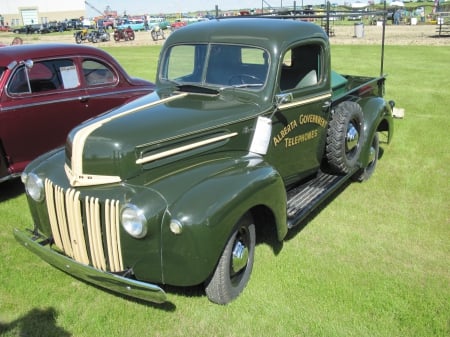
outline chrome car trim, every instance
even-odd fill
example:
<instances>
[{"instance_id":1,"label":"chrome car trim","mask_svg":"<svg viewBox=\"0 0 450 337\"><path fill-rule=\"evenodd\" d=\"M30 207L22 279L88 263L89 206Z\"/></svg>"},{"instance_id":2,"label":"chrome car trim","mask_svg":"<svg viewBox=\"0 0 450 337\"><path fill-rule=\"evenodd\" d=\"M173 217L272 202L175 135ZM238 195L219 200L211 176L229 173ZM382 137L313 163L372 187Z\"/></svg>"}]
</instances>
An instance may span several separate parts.
<instances>
[{"instance_id":1,"label":"chrome car trim","mask_svg":"<svg viewBox=\"0 0 450 337\"><path fill-rule=\"evenodd\" d=\"M119 211L120 207L119 201L107 199L101 203L98 198L90 197L80 198L80 192L70 188L66 190L54 184L47 178L45 184L46 203L52 235L56 247L74 260L86 265L91 265L95 268L103 271L118 272L124 270L123 265L121 251Z\"/></svg>"},{"instance_id":2,"label":"chrome car trim","mask_svg":"<svg viewBox=\"0 0 450 337\"><path fill-rule=\"evenodd\" d=\"M156 303L162 303L167 301L167 296L163 289L156 285L134 280L115 274L95 269L88 265L77 262L38 242L35 237L28 234L17 229L14 229L14 235L17 241L46 262L63 271L73 276L117 293L143 300Z\"/></svg>"},{"instance_id":3,"label":"chrome car trim","mask_svg":"<svg viewBox=\"0 0 450 337\"><path fill-rule=\"evenodd\" d=\"M326 99L330 98L332 96L331 93L328 93L320 95L301 100L290 102L285 104L281 104L277 107L281 110L287 109L312 103Z\"/></svg>"},{"instance_id":4,"label":"chrome car trim","mask_svg":"<svg viewBox=\"0 0 450 337\"><path fill-rule=\"evenodd\" d=\"M159 159L166 157L196 148L216 142L229 138L236 136L239 133L235 132L211 138L172 149L155 154L144 157L136 160L136 164L143 164Z\"/></svg>"}]
</instances>

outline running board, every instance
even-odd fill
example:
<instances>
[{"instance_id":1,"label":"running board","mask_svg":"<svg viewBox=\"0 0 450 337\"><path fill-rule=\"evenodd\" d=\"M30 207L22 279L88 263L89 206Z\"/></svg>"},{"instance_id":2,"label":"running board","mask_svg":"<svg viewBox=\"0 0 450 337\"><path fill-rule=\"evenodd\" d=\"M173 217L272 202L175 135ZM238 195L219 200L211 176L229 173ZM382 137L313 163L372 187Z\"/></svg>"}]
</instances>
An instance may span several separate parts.
<instances>
[{"instance_id":1,"label":"running board","mask_svg":"<svg viewBox=\"0 0 450 337\"><path fill-rule=\"evenodd\" d=\"M346 175L332 175L321 172L319 172L315 178L306 182L305 183L294 188L287 193L287 210L288 228L291 228L297 225L302 221L318 206L328 197L334 192L344 185L354 173L354 171Z\"/></svg>"}]
</instances>

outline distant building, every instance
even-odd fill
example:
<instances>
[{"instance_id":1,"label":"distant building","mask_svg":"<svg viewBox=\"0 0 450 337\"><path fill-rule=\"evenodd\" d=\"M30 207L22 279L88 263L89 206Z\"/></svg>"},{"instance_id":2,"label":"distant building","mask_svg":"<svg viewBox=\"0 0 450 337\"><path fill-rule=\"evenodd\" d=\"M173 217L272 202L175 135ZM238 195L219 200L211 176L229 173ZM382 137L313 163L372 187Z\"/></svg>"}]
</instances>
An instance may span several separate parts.
<instances>
[{"instance_id":1,"label":"distant building","mask_svg":"<svg viewBox=\"0 0 450 337\"><path fill-rule=\"evenodd\" d=\"M86 5L84 0L72 0L68 1L54 0L1 0L0 13L4 25L15 26L20 26L34 24L44 24L53 21L63 21L67 19L78 18L85 16L86 10Z\"/></svg>"}]
</instances>

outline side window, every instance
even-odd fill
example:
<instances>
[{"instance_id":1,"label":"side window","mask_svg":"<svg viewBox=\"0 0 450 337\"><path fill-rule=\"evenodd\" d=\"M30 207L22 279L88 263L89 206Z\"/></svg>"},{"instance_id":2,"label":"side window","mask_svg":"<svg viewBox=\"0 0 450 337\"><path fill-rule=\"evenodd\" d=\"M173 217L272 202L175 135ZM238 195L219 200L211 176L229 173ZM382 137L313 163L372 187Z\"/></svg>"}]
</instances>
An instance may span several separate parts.
<instances>
[{"instance_id":1,"label":"side window","mask_svg":"<svg viewBox=\"0 0 450 337\"><path fill-rule=\"evenodd\" d=\"M60 59L56 60L51 60L35 62L32 67L29 69L22 65L13 75L8 86L8 92L11 94L35 93L48 92L64 89L74 88L79 86L79 81L77 72L72 60L66 59Z\"/></svg>"},{"instance_id":2,"label":"side window","mask_svg":"<svg viewBox=\"0 0 450 337\"><path fill-rule=\"evenodd\" d=\"M292 48L285 53L282 66L280 80L280 88L282 91L308 87L316 85L320 79L321 47L317 44L312 44L310 45L304 45Z\"/></svg>"},{"instance_id":3,"label":"side window","mask_svg":"<svg viewBox=\"0 0 450 337\"><path fill-rule=\"evenodd\" d=\"M111 84L115 83L115 78L114 74L109 67L101 63L94 60L84 60L82 64L83 72L86 82L89 87L101 86L107 84Z\"/></svg>"}]
</instances>

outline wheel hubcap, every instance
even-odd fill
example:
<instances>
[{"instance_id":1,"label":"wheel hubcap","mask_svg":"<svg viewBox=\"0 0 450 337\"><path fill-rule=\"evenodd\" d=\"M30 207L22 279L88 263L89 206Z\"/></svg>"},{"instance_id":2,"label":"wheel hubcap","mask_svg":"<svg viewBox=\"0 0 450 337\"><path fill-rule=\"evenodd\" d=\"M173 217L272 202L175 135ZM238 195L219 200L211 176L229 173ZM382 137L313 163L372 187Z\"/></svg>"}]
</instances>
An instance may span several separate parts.
<instances>
[{"instance_id":1,"label":"wheel hubcap","mask_svg":"<svg viewBox=\"0 0 450 337\"><path fill-rule=\"evenodd\" d=\"M234 248L233 249L232 260L232 264L231 266L233 274L237 274L239 272L243 269L244 269L247 264L249 254L248 247L240 240L238 240L235 244Z\"/></svg>"},{"instance_id":2,"label":"wheel hubcap","mask_svg":"<svg viewBox=\"0 0 450 337\"><path fill-rule=\"evenodd\" d=\"M354 125L353 123L349 123L346 136L346 145L347 151L348 153L353 151L357 146L359 141L359 133L357 129Z\"/></svg>"},{"instance_id":3,"label":"wheel hubcap","mask_svg":"<svg viewBox=\"0 0 450 337\"><path fill-rule=\"evenodd\" d=\"M370 147L369 158L369 165L371 165L375 160L376 155L376 151L374 147L372 146Z\"/></svg>"}]
</instances>

